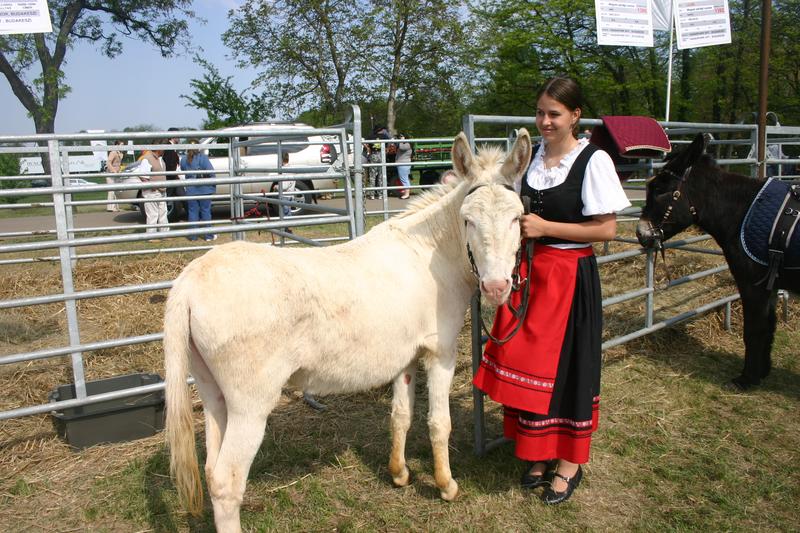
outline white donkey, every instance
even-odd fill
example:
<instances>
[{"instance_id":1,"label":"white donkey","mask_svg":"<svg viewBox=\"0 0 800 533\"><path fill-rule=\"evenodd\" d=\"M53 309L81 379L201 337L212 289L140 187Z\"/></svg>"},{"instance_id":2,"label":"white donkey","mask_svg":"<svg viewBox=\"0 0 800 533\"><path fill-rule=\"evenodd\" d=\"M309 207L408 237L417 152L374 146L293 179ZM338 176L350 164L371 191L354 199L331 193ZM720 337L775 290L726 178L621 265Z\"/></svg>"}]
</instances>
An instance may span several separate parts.
<instances>
[{"instance_id":1,"label":"white donkey","mask_svg":"<svg viewBox=\"0 0 800 533\"><path fill-rule=\"evenodd\" d=\"M267 419L286 384L312 393L323 394L364 390L393 381L391 422L392 446L389 469L396 486L406 485L410 479L405 459L405 442L413 410L416 366L421 359L427 371L429 395L428 423L433 452L436 485L443 499L452 500L459 490L449 467L448 442L451 427L448 396L456 361L458 336L471 295L479 285L484 296L493 306L505 303L511 290L511 277L520 240L519 220L523 205L509 186L524 172L532 156L529 132L522 130L508 157L497 148L484 148L474 157L463 132L455 140L451 156L460 181L456 186L442 186L421 196L405 213L379 225L365 235L347 243L323 248L277 248L239 241L218 247L190 263L176 280L166 303L164 334L168 442L171 449L171 471L184 506L195 515L203 508L187 373L193 374L203 404L206 430L206 477L217 529L222 532L240 531L239 512L251 463L262 442ZM480 281L476 278L466 252L469 245ZM256 301L259 306L241 304Z\"/></svg>"}]
</instances>

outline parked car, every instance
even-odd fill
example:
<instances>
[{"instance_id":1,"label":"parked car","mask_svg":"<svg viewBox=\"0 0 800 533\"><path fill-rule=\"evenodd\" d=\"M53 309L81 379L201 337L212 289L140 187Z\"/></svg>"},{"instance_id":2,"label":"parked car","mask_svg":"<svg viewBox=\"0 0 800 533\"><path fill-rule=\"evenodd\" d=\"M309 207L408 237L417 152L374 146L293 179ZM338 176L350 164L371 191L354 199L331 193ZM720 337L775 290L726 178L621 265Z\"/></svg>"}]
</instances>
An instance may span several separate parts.
<instances>
[{"instance_id":1,"label":"parked car","mask_svg":"<svg viewBox=\"0 0 800 533\"><path fill-rule=\"evenodd\" d=\"M339 157L338 149L339 137L334 135L314 135L311 126L299 123L261 123L220 129L227 134L198 140L198 149L202 150L208 155L214 169L218 171L218 177L227 176L230 169L230 165L227 148L214 147L215 144L228 145L231 134L239 132L249 132L247 138L252 141L260 138L252 135L253 130L269 133L278 130L288 130L292 133L280 137L280 151L289 153L289 166L295 168L327 166L327 173L334 173L340 170L343 164ZM238 171L245 175L249 173L266 173L264 169L278 168L278 139L274 137L263 137L263 142L245 148L240 154ZM335 178L312 179L296 180L297 193L290 198L299 203L316 202L316 194L304 194L302 192L336 188L339 186ZM262 191L276 190L273 181L242 183L242 193L258 194ZM181 206L182 202L168 200L168 216L170 220L177 220L184 211ZM119 179L122 183L141 182L135 174L136 170L135 166L129 166L123 172L132 176ZM142 198L139 190L118 191L117 198L122 199ZM229 194L230 188L228 184L217 185L217 194ZM303 212L303 209L297 208L293 212ZM352 165L352 153L349 159ZM143 213L143 204L139 205Z\"/></svg>"},{"instance_id":2,"label":"parked car","mask_svg":"<svg viewBox=\"0 0 800 533\"><path fill-rule=\"evenodd\" d=\"M71 186L82 185L95 185L98 184L81 178L67 178L65 185ZM45 187L51 187L51 178L42 178L40 179L35 179L30 182L31 186L36 188Z\"/></svg>"},{"instance_id":3,"label":"parked car","mask_svg":"<svg viewBox=\"0 0 800 533\"><path fill-rule=\"evenodd\" d=\"M94 185L98 184L82 178L68 178L66 182L66 185L73 186Z\"/></svg>"}]
</instances>

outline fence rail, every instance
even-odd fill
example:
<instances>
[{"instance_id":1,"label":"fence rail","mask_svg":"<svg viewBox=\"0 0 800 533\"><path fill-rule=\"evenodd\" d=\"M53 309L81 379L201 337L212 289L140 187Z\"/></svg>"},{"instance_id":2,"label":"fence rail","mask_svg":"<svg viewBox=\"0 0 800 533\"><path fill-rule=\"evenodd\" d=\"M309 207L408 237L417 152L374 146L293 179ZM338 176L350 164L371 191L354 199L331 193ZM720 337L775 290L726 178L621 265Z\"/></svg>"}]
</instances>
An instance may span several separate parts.
<instances>
[{"instance_id":1,"label":"fence rail","mask_svg":"<svg viewBox=\"0 0 800 533\"><path fill-rule=\"evenodd\" d=\"M161 187L176 191L187 185L180 170L161 174L179 179L145 183L130 179L131 173L95 171L79 173L69 171L69 155L114 150L116 146L74 145L100 139L110 143L119 139L140 143L121 147L124 151L150 149L196 149L188 140L215 139L202 145L203 150L223 150L227 164L214 169L215 178L204 178L202 182L228 188L228 192L212 195L214 202L226 205L228 219L212 221L213 234L230 234L234 240L245 240L256 232L267 232L276 237L275 246L305 245L320 246L363 235L370 220L385 220L401 210L389 203L389 194L402 188L392 180L399 162L392 162L386 146L397 140L364 139L358 106L354 106L344 125L327 128L304 128L299 132L310 140L297 141L297 128L248 129L239 128L234 131L197 131L21 136L0 136L0 153L45 156L47 172L39 175L0 176L0 216L14 209L24 213L47 209L52 226L44 230L10 230L0 217L0 269L40 262L59 264L63 285L50 294L0 300L0 311L47 304L62 306L67 318L68 345L0 355L0 364L13 364L69 356L77 397L70 401L19 407L0 413L0 420L41 413L107 400L112 396L86 396L83 353L111 348L161 342L162 333L137 334L93 342L83 341L76 302L169 289L173 280L76 290L73 280L76 263L91 259L199 252L209 249L211 245L175 245L172 240L206 234L209 228L193 228L194 223L173 221L164 226L169 244L150 246L151 235L140 233L142 224L128 224L75 227L76 210L107 205L106 197L85 198L89 195L112 192L129 197L115 201L120 205L143 205L152 201L139 195L144 188ZM599 257L598 263L625 262L646 255L646 274L642 286L604 299L604 309L644 298L645 310L641 327L605 341L604 350L720 307L729 315L730 303L739 296L733 294L699 305L695 309L657 320L653 309L658 292L653 281L654 258L629 241L635 248ZM757 162L750 154L757 138L755 125L697 124L674 122L662 123L674 145L680 145L698 131L718 133L711 147L722 164L749 169L754 176ZM464 120L464 129L471 143L499 143L509 147L519 126L534 130L535 117L468 116ZM312 150L325 144L334 146L338 157L329 163L284 167L280 161L254 164L247 150ZM432 177L450 164L449 150L453 138L407 138L412 146L438 145L439 160L431 160L427 151L411 162L412 170L419 174L430 170ZM788 164L800 162L794 150L800 147L800 128L768 127L768 142L786 145L790 158L765 160L784 175ZM642 201L645 179L660 168L661 162L638 160L619 168L636 174L624 183L631 199ZM487 450L482 394L475 394L475 449L479 454ZM288 227L320 226L346 228L342 233L313 239L284 231ZM269 187L288 181L306 181L312 184L337 183L335 187L326 185L288 195ZM708 236L673 241L667 245L692 253L716 253L696 246ZM670 288L725 271L724 264L671 281ZM314 197L331 192L341 199L341 207L313 203ZM158 384L113 393L114 398L136 395L161 388ZM276 217L256 215L245 207L256 204L275 210ZM481 349L479 326L473 323L473 361ZM364 160L365 144L376 146L377 160ZM633 220L639 214L636 207L620 213L620 220ZM303 209L306 214L292 215L288 224L283 209ZM480 315L480 300L473 300L473 321ZM172 145L155 139L184 138L184 143ZM602 122L596 119L582 119L581 126L590 127ZM365 199L370 193L381 194L381 200L369 203ZM49 186L30 186L33 180L49 180ZM72 184L73 179L96 180L88 184ZM98 246L111 246L112 250L81 250ZM427 184L411 185L416 192L432 185ZM198 197L184 196L170 201L181 201ZM33 196L36 200L10 203ZM371 176L375 178L371 186L364 185Z\"/></svg>"}]
</instances>

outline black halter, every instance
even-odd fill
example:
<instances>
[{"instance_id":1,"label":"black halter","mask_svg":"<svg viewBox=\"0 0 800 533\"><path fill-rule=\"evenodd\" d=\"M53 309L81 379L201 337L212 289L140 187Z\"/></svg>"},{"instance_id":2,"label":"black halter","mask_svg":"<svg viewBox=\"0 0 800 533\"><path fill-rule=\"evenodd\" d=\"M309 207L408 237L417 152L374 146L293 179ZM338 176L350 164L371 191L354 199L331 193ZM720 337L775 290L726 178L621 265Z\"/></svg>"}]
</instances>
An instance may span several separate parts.
<instances>
[{"instance_id":1,"label":"black halter","mask_svg":"<svg viewBox=\"0 0 800 533\"><path fill-rule=\"evenodd\" d=\"M478 317L483 331L495 344L502 345L509 341L520 329L527 313L530 292L525 289L529 279L533 258L533 240L525 238L524 245L528 268L525 278L521 277L520 271L523 246L519 246L516 253L515 265L512 274L512 283L511 288L512 292L523 291L519 307L513 307L510 296L507 305L508 309L517 320L517 324L510 334L501 339L494 337L486 326L482 316ZM473 274L474 274L480 285L480 276L469 242L466 243L467 253ZM530 201L529 197L523 197L523 202L525 215L530 212ZM487 185L481 184L472 188L467 192L467 196L476 190ZM513 187L509 185L502 185L507 189L516 193Z\"/></svg>"},{"instance_id":2,"label":"black halter","mask_svg":"<svg viewBox=\"0 0 800 533\"><path fill-rule=\"evenodd\" d=\"M680 199L682 195L686 197L686 199L689 204L689 210L696 223L697 217L697 212L687 194L681 190L692 168L690 165L684 172L682 176L668 169L663 169L662 172L666 173L678 179L679 181L678 185L672 196L672 201L668 206L658 226L653 228L659 235L659 242L663 237L663 226L668 220L674 208L676 202Z\"/></svg>"},{"instance_id":3,"label":"black halter","mask_svg":"<svg viewBox=\"0 0 800 533\"><path fill-rule=\"evenodd\" d=\"M682 196L685 197L689 205L689 210L695 223L697 222L697 211L685 191L681 191L693 166L689 166L681 176L667 168L661 170L679 180L678 185L672 195L671 202L667 207L661 220L658 226L653 226L652 222L649 222L655 236L656 249L661 255L665 270L668 284L671 279L670 270L666 262L665 249L663 245L664 236L663 225L668 221L675 206Z\"/></svg>"}]
</instances>

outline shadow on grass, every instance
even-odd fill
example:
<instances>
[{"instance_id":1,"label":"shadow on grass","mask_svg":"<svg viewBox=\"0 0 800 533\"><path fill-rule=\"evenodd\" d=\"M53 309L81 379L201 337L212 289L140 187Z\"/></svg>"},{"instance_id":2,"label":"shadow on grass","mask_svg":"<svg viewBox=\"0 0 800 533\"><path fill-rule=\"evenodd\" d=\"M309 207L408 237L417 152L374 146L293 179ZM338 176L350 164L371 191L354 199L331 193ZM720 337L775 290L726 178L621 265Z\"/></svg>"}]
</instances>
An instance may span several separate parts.
<instances>
[{"instance_id":1,"label":"shadow on grass","mask_svg":"<svg viewBox=\"0 0 800 533\"><path fill-rule=\"evenodd\" d=\"M743 357L736 353L711 348L699 342L694 335L686 331L686 323L651 334L648 338L635 340L628 343L628 350L683 373L689 373L693 376L709 383L722 386L741 373L744 363ZM775 356L773 348L773 367L770 373L753 392L760 390L767 390L795 399L800 399L800 375L791 370L775 366L774 362ZM652 344L674 346L673 350L654 349ZM621 362L620 360L611 360L605 364L612 365Z\"/></svg>"},{"instance_id":2,"label":"shadow on grass","mask_svg":"<svg viewBox=\"0 0 800 533\"><path fill-rule=\"evenodd\" d=\"M283 527L288 527L284 514L300 508L311 509L320 514L320 523L328 523L333 509L352 506L348 497L378 502L394 499L394 490L399 502L409 497L433 503L442 501L433 477L433 459L426 420L428 405L426 375L421 371L417 383L414 418L407 439L406 456L411 472L410 487L395 489L387 467L391 446L389 423L391 404L390 387L384 387L358 394L334 395L317 398L328 406L326 411L316 411L299 401L276 409L270 417L263 442L250 469L242 510L243 524L271 529L273 519ZM461 494L480 495L504 494L517 486L523 465L514 455L511 444L501 446L483 457L474 456L471 394L465 394L463 384L458 395L451 395L451 417L450 460L453 476L459 484ZM169 459L166 451L162 450L148 461L145 487L147 504L152 528L157 531L174 531L186 526L175 521L180 508L174 486L169 477ZM189 519L190 531L213 531L213 513L204 478L204 513L198 520ZM502 417L492 412L487 421L491 431L502 431ZM198 434L197 448L201 469L205 457L203 435ZM319 511L313 500L320 492L324 496L320 505L329 511ZM469 363L460 363L459 373L468 372ZM314 521L307 516L303 520Z\"/></svg>"},{"instance_id":3,"label":"shadow on grass","mask_svg":"<svg viewBox=\"0 0 800 533\"><path fill-rule=\"evenodd\" d=\"M176 522L175 518L182 509L178 500L175 486L170 478L169 457L169 452L167 448L163 447L149 458L145 466L144 475L144 496L148 512L148 520L152 530L158 532L170 532L179 531L183 525ZM201 461L201 473L203 490L204 508L201 517L193 517L187 514L187 522L192 533L214 532L213 515L202 469ZM204 458L201 454L203 447L202 433L198 439L196 446L199 461Z\"/></svg>"}]
</instances>

